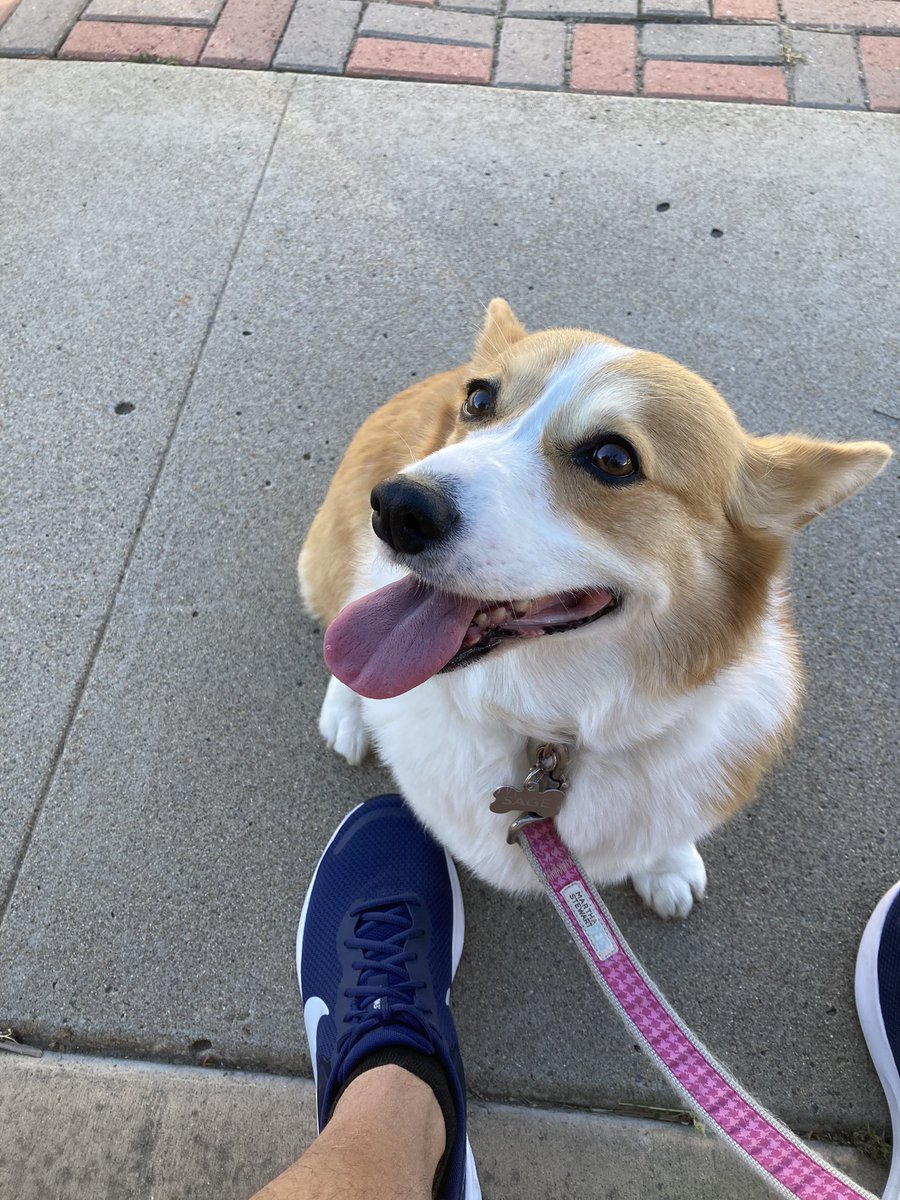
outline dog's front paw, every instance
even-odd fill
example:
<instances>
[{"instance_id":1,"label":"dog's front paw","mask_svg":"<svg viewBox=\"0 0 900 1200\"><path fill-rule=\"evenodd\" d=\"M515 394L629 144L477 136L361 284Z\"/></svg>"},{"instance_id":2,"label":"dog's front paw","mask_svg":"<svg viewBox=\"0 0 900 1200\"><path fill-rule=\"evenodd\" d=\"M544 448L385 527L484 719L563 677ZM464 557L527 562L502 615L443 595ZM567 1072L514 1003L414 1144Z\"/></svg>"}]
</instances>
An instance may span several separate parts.
<instances>
[{"instance_id":1,"label":"dog's front paw","mask_svg":"<svg viewBox=\"0 0 900 1200\"><path fill-rule=\"evenodd\" d=\"M707 878L704 863L694 844L687 843L666 853L648 871L636 873L632 876L633 886L644 902L664 918L686 918L690 912L695 899L702 900L706 890Z\"/></svg>"},{"instance_id":2,"label":"dog's front paw","mask_svg":"<svg viewBox=\"0 0 900 1200\"><path fill-rule=\"evenodd\" d=\"M331 677L319 717L319 731L325 742L351 765L360 765L369 750L370 740L363 721L361 699L336 678Z\"/></svg>"}]
</instances>

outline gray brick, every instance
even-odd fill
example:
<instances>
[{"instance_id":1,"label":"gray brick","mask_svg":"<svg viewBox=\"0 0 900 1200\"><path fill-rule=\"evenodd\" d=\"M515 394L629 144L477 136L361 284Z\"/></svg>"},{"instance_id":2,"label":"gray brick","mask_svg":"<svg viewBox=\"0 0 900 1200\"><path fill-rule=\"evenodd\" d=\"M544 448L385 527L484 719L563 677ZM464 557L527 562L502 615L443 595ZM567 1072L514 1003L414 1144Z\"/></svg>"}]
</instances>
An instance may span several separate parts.
<instances>
[{"instance_id":1,"label":"gray brick","mask_svg":"<svg viewBox=\"0 0 900 1200\"><path fill-rule=\"evenodd\" d=\"M642 7L642 14L646 17L661 15L672 16L710 16L709 0L643 0Z\"/></svg>"},{"instance_id":2,"label":"gray brick","mask_svg":"<svg viewBox=\"0 0 900 1200\"><path fill-rule=\"evenodd\" d=\"M562 86L564 77L564 62L566 39L566 26L561 22L511 18L503 22L501 33L495 83L500 86L521 86L556 89Z\"/></svg>"},{"instance_id":3,"label":"gray brick","mask_svg":"<svg viewBox=\"0 0 900 1200\"><path fill-rule=\"evenodd\" d=\"M801 60L794 63L792 70L795 101L796 105L835 108L864 108L864 96L854 40L849 34L796 31L791 32L791 49L801 56Z\"/></svg>"},{"instance_id":4,"label":"gray brick","mask_svg":"<svg viewBox=\"0 0 900 1200\"><path fill-rule=\"evenodd\" d=\"M49 55L56 52L80 13L83 0L21 0L0 30L0 54L26 56Z\"/></svg>"},{"instance_id":5,"label":"gray brick","mask_svg":"<svg viewBox=\"0 0 900 1200\"><path fill-rule=\"evenodd\" d=\"M491 16L382 3L373 3L368 6L360 26L360 34L387 38L492 48L495 34L495 21Z\"/></svg>"},{"instance_id":6,"label":"gray brick","mask_svg":"<svg viewBox=\"0 0 900 1200\"><path fill-rule=\"evenodd\" d=\"M506 16L592 18L637 16L637 0L509 0L506 11Z\"/></svg>"},{"instance_id":7,"label":"gray brick","mask_svg":"<svg viewBox=\"0 0 900 1200\"><path fill-rule=\"evenodd\" d=\"M305 70L334 74L342 73L352 43L361 7L359 0L298 0L273 61L273 68L284 70Z\"/></svg>"},{"instance_id":8,"label":"gray brick","mask_svg":"<svg viewBox=\"0 0 900 1200\"><path fill-rule=\"evenodd\" d=\"M775 27L758 25L694 24L646 24L641 31L641 49L645 58L740 63L782 63L783 55L778 31Z\"/></svg>"},{"instance_id":9,"label":"gray brick","mask_svg":"<svg viewBox=\"0 0 900 1200\"><path fill-rule=\"evenodd\" d=\"M210 25L216 21L224 0L92 0L82 15L86 19L121 21L160 22L167 24L187 24Z\"/></svg>"},{"instance_id":10,"label":"gray brick","mask_svg":"<svg viewBox=\"0 0 900 1200\"><path fill-rule=\"evenodd\" d=\"M446 9L465 9L478 12L496 14L499 10L500 4L500 0L438 0L439 7Z\"/></svg>"}]
</instances>

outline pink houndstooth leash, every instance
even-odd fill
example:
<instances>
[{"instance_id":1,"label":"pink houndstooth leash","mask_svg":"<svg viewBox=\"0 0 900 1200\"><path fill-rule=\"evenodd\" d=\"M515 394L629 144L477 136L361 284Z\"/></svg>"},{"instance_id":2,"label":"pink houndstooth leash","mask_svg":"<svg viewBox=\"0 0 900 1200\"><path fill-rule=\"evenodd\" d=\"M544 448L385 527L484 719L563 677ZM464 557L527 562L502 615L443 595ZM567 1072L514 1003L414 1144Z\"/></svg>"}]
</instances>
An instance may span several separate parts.
<instances>
[{"instance_id":1,"label":"pink houndstooth leash","mask_svg":"<svg viewBox=\"0 0 900 1200\"><path fill-rule=\"evenodd\" d=\"M712 1125L747 1164L754 1168L779 1195L804 1200L877 1200L819 1157L745 1091L715 1059L660 994L625 941L605 905L558 834L552 818L564 798L567 750L561 745L541 745L523 789L501 788L496 791L493 811L520 811L527 805L532 809L512 822L508 839L519 843L595 977L623 1021L682 1098L705 1124Z\"/></svg>"}]
</instances>

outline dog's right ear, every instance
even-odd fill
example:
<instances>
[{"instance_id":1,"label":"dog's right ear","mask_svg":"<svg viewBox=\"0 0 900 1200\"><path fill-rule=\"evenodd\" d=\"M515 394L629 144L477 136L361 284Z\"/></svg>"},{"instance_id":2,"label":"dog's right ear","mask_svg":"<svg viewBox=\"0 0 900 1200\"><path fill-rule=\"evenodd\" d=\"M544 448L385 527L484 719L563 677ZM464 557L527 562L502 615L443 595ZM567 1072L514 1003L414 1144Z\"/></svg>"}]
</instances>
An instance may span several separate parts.
<instances>
[{"instance_id":1,"label":"dog's right ear","mask_svg":"<svg viewBox=\"0 0 900 1200\"><path fill-rule=\"evenodd\" d=\"M507 302L500 298L495 298L488 304L485 320L477 339L472 361L476 368L486 368L505 350L526 335L526 331L516 318Z\"/></svg>"}]
</instances>

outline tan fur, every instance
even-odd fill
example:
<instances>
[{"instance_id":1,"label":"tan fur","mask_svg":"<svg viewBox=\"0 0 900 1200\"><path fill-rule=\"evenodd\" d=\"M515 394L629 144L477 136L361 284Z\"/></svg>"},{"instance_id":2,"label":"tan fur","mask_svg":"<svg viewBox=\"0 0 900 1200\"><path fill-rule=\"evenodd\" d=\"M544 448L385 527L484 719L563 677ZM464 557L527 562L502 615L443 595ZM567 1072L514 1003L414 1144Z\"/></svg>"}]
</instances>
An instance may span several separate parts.
<instances>
[{"instance_id":1,"label":"tan fur","mask_svg":"<svg viewBox=\"0 0 900 1200\"><path fill-rule=\"evenodd\" d=\"M794 435L748 438L740 483L732 497L732 509L736 516L754 528L782 535L789 535L828 509L840 503L871 480L884 466L891 454L890 448L882 443L871 441L837 444Z\"/></svg>"},{"instance_id":2,"label":"tan fur","mask_svg":"<svg viewBox=\"0 0 900 1200\"><path fill-rule=\"evenodd\" d=\"M727 516L727 506L740 482L748 439L728 406L704 379L657 354L638 352L604 367L601 383L620 393L624 379L635 397L631 419L617 421L615 430L634 446L645 478L640 487L601 488L570 460L578 439L551 424L544 441L555 445L553 461L560 504L590 527L613 528L622 544L633 548L640 560L651 561L658 554L661 530L665 535L665 553L673 583L671 609L648 633L659 640L664 687L700 686L734 659L762 618L768 602L770 582L784 564L786 541L734 523ZM704 556L720 568L709 586L698 589L694 561L698 541Z\"/></svg>"},{"instance_id":3,"label":"tan fur","mask_svg":"<svg viewBox=\"0 0 900 1200\"><path fill-rule=\"evenodd\" d=\"M307 611L323 624L328 624L346 603L354 581L358 541L370 519L369 495L378 483L444 445L456 421L465 381L469 373L465 367L427 378L400 393L368 417L351 442L308 533L299 561L300 588Z\"/></svg>"},{"instance_id":4,"label":"tan fur","mask_svg":"<svg viewBox=\"0 0 900 1200\"><path fill-rule=\"evenodd\" d=\"M459 411L464 395L464 384L525 334L505 300L495 299L490 303L474 351L472 364L429 377L402 391L368 417L351 442L305 540L298 565L301 593L308 612L326 626L346 603L354 582L358 541L371 519L370 492L376 485L408 465L427 456L459 434Z\"/></svg>"},{"instance_id":5,"label":"tan fur","mask_svg":"<svg viewBox=\"0 0 900 1200\"><path fill-rule=\"evenodd\" d=\"M805 689L804 673L797 638L792 625L787 597L782 595L782 606L779 612L778 621L785 635L795 687L793 708L777 735L767 739L751 756L745 756L730 763L725 767L718 787L707 801L707 808L716 823L728 821L754 800L762 780L772 767L778 763L794 739Z\"/></svg>"},{"instance_id":6,"label":"tan fur","mask_svg":"<svg viewBox=\"0 0 900 1200\"><path fill-rule=\"evenodd\" d=\"M889 448L873 441L837 445L796 436L756 438L746 433L715 389L697 375L658 354L631 351L607 361L586 384L587 410L576 401L554 412L542 431L541 449L550 472L556 506L590 538L599 530L639 561L652 563L664 557L671 603L645 630L649 653L637 684L649 694L694 689L740 658L770 610L772 583L782 573L790 535L818 513L843 500L874 476L890 455ZM394 397L366 421L350 445L306 540L299 563L303 599L311 613L326 624L343 608L354 585L358 545L370 518L369 493L376 484L446 445L463 440L474 426L459 416L467 381L479 377L499 386L496 412L476 427L488 427L520 416L540 397L553 374L587 346L620 346L613 339L581 330L551 330L529 336L503 300L493 300L469 364L423 381ZM603 486L572 459L575 450L600 431L625 437L636 451L644 478L639 485ZM728 766L708 805L722 820L753 799L760 779L791 732L790 716L783 731L749 756ZM607 432L591 424L593 410L602 413L605 394L620 414ZM794 676L799 679L799 664L785 604L781 612Z\"/></svg>"}]
</instances>

